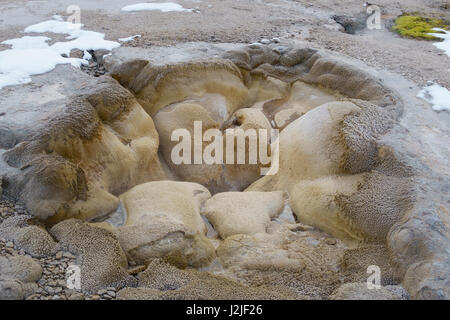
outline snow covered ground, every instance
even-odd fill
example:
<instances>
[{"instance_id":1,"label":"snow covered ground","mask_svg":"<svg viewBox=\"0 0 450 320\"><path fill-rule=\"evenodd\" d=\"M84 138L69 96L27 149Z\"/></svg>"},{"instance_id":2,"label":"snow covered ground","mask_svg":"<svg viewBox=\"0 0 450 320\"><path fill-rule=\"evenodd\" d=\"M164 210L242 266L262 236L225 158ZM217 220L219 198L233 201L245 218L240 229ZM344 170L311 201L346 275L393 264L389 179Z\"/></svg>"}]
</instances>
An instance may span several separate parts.
<instances>
[{"instance_id":1,"label":"snow covered ground","mask_svg":"<svg viewBox=\"0 0 450 320\"><path fill-rule=\"evenodd\" d=\"M122 11L130 12L137 11L158 10L164 12L169 12L173 11L182 12L190 12L193 10L191 9L187 9L176 3L170 2L165 2L163 3L139 3L131 5L126 6L122 8Z\"/></svg>"},{"instance_id":2,"label":"snow covered ground","mask_svg":"<svg viewBox=\"0 0 450 320\"><path fill-rule=\"evenodd\" d=\"M433 30L444 32L445 33L432 33L433 36L443 39L443 41L441 42L437 42L433 43L433 45L442 50L450 57L450 32L446 30L438 28L434 28Z\"/></svg>"},{"instance_id":3,"label":"snow covered ground","mask_svg":"<svg viewBox=\"0 0 450 320\"><path fill-rule=\"evenodd\" d=\"M51 45L47 43L51 38L40 36L25 36L20 38L10 39L2 42L3 44L10 45L11 49L0 51L0 89L6 86L13 85L23 84L31 82L31 76L48 72L54 69L57 64L65 64L69 63L76 67L80 67L83 64L87 64L91 56L87 51L101 49L111 50L121 45L118 42L106 40L103 33L96 32L82 29L83 24L79 24L63 21L54 16L54 20L50 20L29 26L23 31L26 33L44 33L67 34L67 41L63 42L57 42ZM85 53L83 59L75 58L69 58L70 52L74 49L83 50Z\"/></svg>"},{"instance_id":4,"label":"snow covered ground","mask_svg":"<svg viewBox=\"0 0 450 320\"><path fill-rule=\"evenodd\" d=\"M450 112L450 91L443 87L437 84L431 84L420 91L417 95L417 97L421 98L428 102L432 105L432 109L436 111L445 111ZM443 41L433 43L433 45L442 50L450 57L450 32L446 30L438 28L434 28L433 30L443 32L445 33L432 33L433 36L443 39Z\"/></svg>"},{"instance_id":5,"label":"snow covered ground","mask_svg":"<svg viewBox=\"0 0 450 320\"><path fill-rule=\"evenodd\" d=\"M432 105L433 110L438 111L445 111L450 112L450 91L443 87L437 84L433 84L428 86L423 89L418 93L417 97L421 98L428 102Z\"/></svg>"}]
</instances>

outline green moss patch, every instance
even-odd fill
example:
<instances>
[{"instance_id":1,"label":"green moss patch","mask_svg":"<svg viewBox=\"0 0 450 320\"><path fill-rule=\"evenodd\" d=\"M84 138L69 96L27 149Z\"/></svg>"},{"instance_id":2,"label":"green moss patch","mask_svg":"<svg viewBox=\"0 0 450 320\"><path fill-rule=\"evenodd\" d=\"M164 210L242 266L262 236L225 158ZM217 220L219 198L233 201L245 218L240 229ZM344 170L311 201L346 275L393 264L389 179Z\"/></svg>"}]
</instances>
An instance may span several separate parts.
<instances>
[{"instance_id":1,"label":"green moss patch","mask_svg":"<svg viewBox=\"0 0 450 320\"><path fill-rule=\"evenodd\" d=\"M435 40L439 41L442 40L428 33L440 33L437 31L433 30L433 28L440 28L445 29L449 27L442 21L443 20L426 18L418 16L405 15L399 17L395 20L395 24L391 29L399 34L404 37L413 38L423 39L428 40Z\"/></svg>"}]
</instances>

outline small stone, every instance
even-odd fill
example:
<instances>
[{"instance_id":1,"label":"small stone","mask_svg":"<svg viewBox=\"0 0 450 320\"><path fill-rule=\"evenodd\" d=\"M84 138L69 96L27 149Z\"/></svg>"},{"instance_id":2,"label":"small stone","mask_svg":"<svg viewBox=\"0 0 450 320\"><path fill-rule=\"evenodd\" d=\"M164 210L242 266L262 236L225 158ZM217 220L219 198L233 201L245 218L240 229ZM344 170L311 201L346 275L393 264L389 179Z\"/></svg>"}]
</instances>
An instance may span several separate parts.
<instances>
[{"instance_id":1,"label":"small stone","mask_svg":"<svg viewBox=\"0 0 450 320\"><path fill-rule=\"evenodd\" d=\"M116 294L114 291L107 291L107 295L108 295L113 298L117 295Z\"/></svg>"},{"instance_id":2,"label":"small stone","mask_svg":"<svg viewBox=\"0 0 450 320\"><path fill-rule=\"evenodd\" d=\"M38 294L45 294L45 290L41 289L43 288L39 288L35 291L37 295Z\"/></svg>"},{"instance_id":3,"label":"small stone","mask_svg":"<svg viewBox=\"0 0 450 320\"><path fill-rule=\"evenodd\" d=\"M268 39L262 39L261 38L260 43L265 44L265 45L270 44L270 40Z\"/></svg>"},{"instance_id":4,"label":"small stone","mask_svg":"<svg viewBox=\"0 0 450 320\"><path fill-rule=\"evenodd\" d=\"M85 294L76 292L72 294L67 298L70 300L82 300L84 299L84 295Z\"/></svg>"},{"instance_id":5,"label":"small stone","mask_svg":"<svg viewBox=\"0 0 450 320\"><path fill-rule=\"evenodd\" d=\"M76 257L71 253L69 252L64 252L63 256L66 258L73 259Z\"/></svg>"},{"instance_id":6,"label":"small stone","mask_svg":"<svg viewBox=\"0 0 450 320\"><path fill-rule=\"evenodd\" d=\"M100 290L96 293L99 295L103 295L107 293L107 290L103 289Z\"/></svg>"},{"instance_id":7,"label":"small stone","mask_svg":"<svg viewBox=\"0 0 450 320\"><path fill-rule=\"evenodd\" d=\"M335 238L328 238L325 240L326 244L331 245L335 245L337 242Z\"/></svg>"},{"instance_id":8,"label":"small stone","mask_svg":"<svg viewBox=\"0 0 450 320\"><path fill-rule=\"evenodd\" d=\"M98 295L94 295L90 298L93 300L99 300L102 298Z\"/></svg>"},{"instance_id":9,"label":"small stone","mask_svg":"<svg viewBox=\"0 0 450 320\"><path fill-rule=\"evenodd\" d=\"M13 248L14 246L15 245L11 242L7 242L6 245L7 248Z\"/></svg>"},{"instance_id":10,"label":"small stone","mask_svg":"<svg viewBox=\"0 0 450 320\"><path fill-rule=\"evenodd\" d=\"M63 257L63 253L64 252L60 251L58 253L57 251L55 258L59 260Z\"/></svg>"},{"instance_id":11,"label":"small stone","mask_svg":"<svg viewBox=\"0 0 450 320\"><path fill-rule=\"evenodd\" d=\"M272 38L272 42L276 43L280 43L280 39L276 37L274 38Z\"/></svg>"},{"instance_id":12,"label":"small stone","mask_svg":"<svg viewBox=\"0 0 450 320\"><path fill-rule=\"evenodd\" d=\"M83 58L84 52L85 51L77 49L73 49L72 51L71 49L70 56L72 58L80 58L81 60L82 56Z\"/></svg>"},{"instance_id":13,"label":"small stone","mask_svg":"<svg viewBox=\"0 0 450 320\"><path fill-rule=\"evenodd\" d=\"M54 289L52 287L48 286L46 286L45 289L48 294L53 294L54 293Z\"/></svg>"}]
</instances>

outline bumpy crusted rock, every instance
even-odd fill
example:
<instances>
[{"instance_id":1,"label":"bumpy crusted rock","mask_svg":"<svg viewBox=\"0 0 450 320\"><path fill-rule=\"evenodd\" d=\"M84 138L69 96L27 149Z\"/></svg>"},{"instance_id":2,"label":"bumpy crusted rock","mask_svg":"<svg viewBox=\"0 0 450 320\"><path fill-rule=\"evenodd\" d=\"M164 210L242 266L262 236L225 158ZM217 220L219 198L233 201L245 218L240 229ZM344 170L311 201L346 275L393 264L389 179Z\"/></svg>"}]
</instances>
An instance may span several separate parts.
<instances>
[{"instance_id":1,"label":"bumpy crusted rock","mask_svg":"<svg viewBox=\"0 0 450 320\"><path fill-rule=\"evenodd\" d=\"M113 195L121 192L139 183L164 178L157 155L159 140L151 118L145 112L130 93L111 78L103 77L95 79L74 71L64 72L65 68L59 66L53 73L64 73L60 82L58 77L36 79L37 83L42 82L39 89L27 87L19 88L13 98L30 97L19 104L24 108L17 110L9 107L7 115L1 119L7 130L15 139L15 145L1 155L4 161L2 165L6 172L7 194L23 202L31 214L41 219L48 219L54 222L70 217L89 219L104 215L116 208L119 200ZM9 121L8 116L26 118L26 121ZM40 94L38 103L31 97Z\"/></svg>"},{"instance_id":2,"label":"bumpy crusted rock","mask_svg":"<svg viewBox=\"0 0 450 320\"><path fill-rule=\"evenodd\" d=\"M343 157L341 161L341 166L345 171L353 174L365 172L369 171L377 165L378 153L379 148L377 141L379 137L393 127L394 121L391 113L384 109L377 106L361 101L353 100L351 101L361 107L361 111L351 113L344 117L342 124L339 125L340 135L345 149Z\"/></svg>"},{"instance_id":3,"label":"bumpy crusted rock","mask_svg":"<svg viewBox=\"0 0 450 320\"><path fill-rule=\"evenodd\" d=\"M438 259L416 262L409 267L403 280L403 286L408 289L408 290L415 299L439 300L447 300L450 295L450 271L448 270L449 260L444 258Z\"/></svg>"},{"instance_id":4,"label":"bumpy crusted rock","mask_svg":"<svg viewBox=\"0 0 450 320\"><path fill-rule=\"evenodd\" d=\"M343 171L339 164L344 154L344 146L339 140L339 134L338 129L340 124L344 117L352 112L360 110L360 108L351 102L332 102L320 106L308 112L303 116L291 123L280 133L279 140L279 169L276 174L263 177L251 185L247 190L252 191L288 190L299 181L305 179L312 179L324 176L332 175L343 173Z\"/></svg>"},{"instance_id":5,"label":"bumpy crusted rock","mask_svg":"<svg viewBox=\"0 0 450 320\"><path fill-rule=\"evenodd\" d=\"M398 223L391 229L388 235L388 245L393 254L394 260L404 272L403 285L413 299L449 299L450 296L449 287L450 272L448 268L450 261L448 251L449 242L448 215L448 211L442 207L435 208L432 203L424 202L420 201L415 203L414 208Z\"/></svg>"},{"instance_id":6,"label":"bumpy crusted rock","mask_svg":"<svg viewBox=\"0 0 450 320\"><path fill-rule=\"evenodd\" d=\"M24 298L25 296L22 284L19 281L15 280L0 280L0 299L3 300L20 300Z\"/></svg>"},{"instance_id":7,"label":"bumpy crusted rock","mask_svg":"<svg viewBox=\"0 0 450 320\"><path fill-rule=\"evenodd\" d=\"M257 158L254 164L236 164L236 159L230 164L227 159L227 139L235 139L234 146L229 146L249 159L250 142L241 147L240 140L245 141L245 135L248 129L254 129L254 139L251 143L258 149L258 145L265 146L270 153L267 146L270 141L270 133L271 125L262 111L255 108L238 109L230 118L225 104L219 97L208 96L203 99L195 102L189 101L181 102L161 109L155 116L155 124L160 135L161 143L161 151L166 163L181 180L196 182L204 185L214 192L219 192L225 190L241 190L260 177L260 163ZM215 157L216 163L207 163L203 156L209 149L215 142L222 149L222 141L224 149L222 154ZM213 130L218 137L209 137L209 142L205 141L201 148L196 146L199 140L207 130ZM267 131L263 134L269 136L265 141L261 141L261 137L257 136L259 128ZM195 151L200 151L201 163L196 162ZM215 109L207 107L211 99L215 99ZM188 150L178 150L180 145L185 145L188 141ZM233 130L228 137L222 135ZM185 156L186 152L190 152L189 156ZM201 123L202 132L199 132ZM180 130L175 136L176 130Z\"/></svg>"},{"instance_id":8,"label":"bumpy crusted rock","mask_svg":"<svg viewBox=\"0 0 450 320\"><path fill-rule=\"evenodd\" d=\"M248 234L265 233L270 223L270 221L280 215L284 208L284 202L285 198L283 192L280 191L276 192L230 192L220 193L215 195L205 203L202 212L213 225L223 239L236 234Z\"/></svg>"},{"instance_id":9,"label":"bumpy crusted rock","mask_svg":"<svg viewBox=\"0 0 450 320\"><path fill-rule=\"evenodd\" d=\"M118 238L122 247L130 259L138 263L144 264L155 258L164 257L179 266L191 266L198 267L209 263L215 257L215 251L211 242L205 237L206 227L200 215L200 208L205 200L210 197L209 191L204 187L198 184L186 182L162 181L156 181L137 186L120 196L127 213L126 225L116 228L109 227L102 224L102 226L109 228Z\"/></svg>"},{"instance_id":10,"label":"bumpy crusted rock","mask_svg":"<svg viewBox=\"0 0 450 320\"><path fill-rule=\"evenodd\" d=\"M78 257L77 262L81 269L81 289L91 292L94 292L101 288L114 286L118 288L135 285L135 279L127 273L127 267L128 265L126 256L121 247L117 238L110 231L95 227L76 219L68 219L57 224L50 230L52 235L59 241L63 249L75 253Z\"/></svg>"},{"instance_id":11,"label":"bumpy crusted rock","mask_svg":"<svg viewBox=\"0 0 450 320\"><path fill-rule=\"evenodd\" d=\"M139 286L153 289L163 291L171 290L175 290L180 288L184 286L190 282L195 278L196 273L192 272L188 270L182 270L166 262L161 259L153 259L145 270L139 274Z\"/></svg>"},{"instance_id":12,"label":"bumpy crusted rock","mask_svg":"<svg viewBox=\"0 0 450 320\"><path fill-rule=\"evenodd\" d=\"M268 285L293 289L298 299L322 299L328 296L339 282L341 260L345 251L345 246L338 240L331 242L326 234L314 230L302 231L291 231L295 226L273 223L268 233L261 233L253 235L233 235L224 240L217 249L218 260L225 270L225 274L229 274L253 286Z\"/></svg>"},{"instance_id":13,"label":"bumpy crusted rock","mask_svg":"<svg viewBox=\"0 0 450 320\"><path fill-rule=\"evenodd\" d=\"M383 85L380 79L375 78L364 71L337 59L323 52L308 48L294 48L281 55L278 62L273 63L273 60L268 53L267 62L262 64L251 72L254 74L260 74L279 78L290 82L301 80L307 83L323 86L330 89L336 90L340 93L350 98L365 100L390 111L395 115L400 115L403 107L401 101L393 90ZM251 50L244 48L250 55L252 55ZM235 60L239 61L239 56L235 55Z\"/></svg>"},{"instance_id":14,"label":"bumpy crusted rock","mask_svg":"<svg viewBox=\"0 0 450 320\"><path fill-rule=\"evenodd\" d=\"M227 117L220 119L220 114L230 114L237 108L247 106L260 110L279 128L283 128L306 112L321 104L343 98L343 94L359 101L355 104L364 105L366 100L386 109L386 116L375 118L376 110L371 114L357 113L362 126L355 126L350 119L343 125L336 129L341 138L341 147L345 155L340 159L342 170L358 172L369 169L373 162L377 149L374 145L377 136L387 129L392 122L383 121L388 115L394 117L400 114L402 107L394 92L382 85L381 81L364 72L315 50L304 48L288 49L281 53L266 46L255 44L224 53L223 59L193 61L159 65L145 64L140 60L114 64L109 68L117 79L125 78L122 83L132 90L150 114L157 114L157 122L158 130L164 138L162 142L164 158L171 168L183 179L202 183L215 192L223 191L224 187L233 190L242 190L246 183L257 178L256 174L239 182L234 181L239 174L245 173L249 176L253 171L246 167L239 171L238 166L225 166L225 171L219 166L172 166L168 150L172 150L173 142L169 142L170 134L177 127L188 128L192 135L192 114L213 128L219 127ZM218 113L207 101L211 95L216 95L214 101L218 102L217 96L225 100L223 111ZM305 96L319 96L313 101ZM221 84L216 81L219 74L222 78ZM360 152L352 158L354 150ZM358 135L358 129L365 133ZM335 142L329 142L324 148ZM204 86L207 78L209 84Z\"/></svg>"},{"instance_id":15,"label":"bumpy crusted rock","mask_svg":"<svg viewBox=\"0 0 450 320\"><path fill-rule=\"evenodd\" d=\"M380 270L380 284L384 286L401 284L402 274L401 272L392 261L392 254L386 246L385 244L362 244L355 247L346 249L340 262L340 266L343 282L366 282L369 276L368 269L371 266L377 266Z\"/></svg>"},{"instance_id":16,"label":"bumpy crusted rock","mask_svg":"<svg viewBox=\"0 0 450 320\"><path fill-rule=\"evenodd\" d=\"M22 299L33 293L38 288L35 282L39 280L42 274L42 269L39 263L35 260L29 257L23 256L12 256L8 257L0 257L0 300L13 300Z\"/></svg>"},{"instance_id":17,"label":"bumpy crusted rock","mask_svg":"<svg viewBox=\"0 0 450 320\"><path fill-rule=\"evenodd\" d=\"M395 120L401 113L402 105L395 93L367 73L316 50L306 48L274 50L258 44L225 54L226 60L183 63L173 66L152 66L146 60L126 64L113 75L124 85L133 90L147 111L173 108L173 104L182 101L199 105L208 112L211 119L219 125L239 107L250 107L260 109L271 123L284 131L297 121L309 116L311 105L289 105L289 97L310 89L314 91L318 85L326 88L330 100L353 98L350 102L344 101L342 105L351 103L356 107L342 117L334 118L338 109L331 113L330 127L321 127L312 121L309 142L315 147L307 148L308 144L302 144L302 149L311 151L309 164L304 167L294 161L280 167L281 177L265 177L251 187L258 191L286 190L291 194L291 203L318 189L324 194L310 198L318 206L303 214L297 207L296 216L312 216L324 226L337 226L330 233L337 232L341 223L322 223L329 217L340 218L357 239L385 241L386 233L390 252L405 276L402 284L414 298L448 298L448 210L433 203L418 204L411 191L410 185L418 167L423 166L418 159L404 161L397 147L380 145L380 137L394 126L398 130ZM115 208L118 202L116 195L137 183L162 178L157 175L135 180L127 174L135 168L127 163L122 166L104 169L92 168L92 164L118 162L116 158L103 157L84 162L78 160L98 151L97 145L91 148L55 148L60 140L72 141L73 135L80 137L74 144L81 144L98 136L99 127L111 125L122 108L126 110L129 103L120 99L119 107L107 112L110 102L100 103L103 98L85 99L86 95L81 89L87 82L73 79L73 87L82 97L72 99L74 113L62 111L62 118L53 117L60 111L54 106L66 100L67 92L57 87L44 86L53 100L45 102L45 108L52 111L41 119L45 127L48 119L54 119L71 129L72 122L83 122L86 127L81 129L48 131L63 136L54 143L32 144L36 132L47 132L37 125L3 121L0 125L0 143L3 148L15 148L6 152L4 159L9 163L4 185L5 191L28 202L28 206L44 218L59 211L59 218L82 213L86 217L102 215ZM147 229L161 239L151 244L154 248L166 243L186 243L185 224L174 225L174 231L161 236L157 227ZM187 246L164 258L188 266L185 251L191 242ZM264 283L262 278L286 284L289 277L274 277L277 272L269 277L252 274L250 283ZM147 140L138 145L143 155L154 155L157 151L146 148ZM314 136L319 130L330 134L318 143ZM18 100L17 104L35 112L37 107ZM118 135L126 137L122 141L124 145L130 140L126 128ZM328 296L331 285L320 293L322 298ZM292 189L299 185L298 197L292 197ZM116 148L100 149L102 154L108 154ZM211 101L220 101L221 107L216 109ZM156 295L152 289L142 289L148 294ZM125 149L118 159L129 154L129 150ZM342 183L342 191L336 188L338 180ZM95 112L86 112L90 106L95 106ZM298 132L291 132L290 138L297 137ZM431 195L421 189L422 197ZM98 88L90 88L88 96ZM324 205L331 198L331 206ZM121 175L127 171L126 179Z\"/></svg>"},{"instance_id":18,"label":"bumpy crusted rock","mask_svg":"<svg viewBox=\"0 0 450 320\"><path fill-rule=\"evenodd\" d=\"M326 88L314 86L301 81L296 81L291 84L289 92L283 97L279 99L272 99L265 102L262 106L263 111L270 119L274 121L277 128L284 129L289 124L307 112L323 104L344 98L337 91L331 90L327 90Z\"/></svg>"},{"instance_id":19,"label":"bumpy crusted rock","mask_svg":"<svg viewBox=\"0 0 450 320\"><path fill-rule=\"evenodd\" d=\"M262 286L257 288L249 287L237 282L224 277L194 270L180 270L159 260L155 260L151 262L146 271L140 274L140 288L126 288L120 291L117 296L120 299L154 300L167 299L190 299L215 300L242 299L246 300L255 299L291 299L295 296L289 290L275 289Z\"/></svg>"},{"instance_id":20,"label":"bumpy crusted rock","mask_svg":"<svg viewBox=\"0 0 450 320\"><path fill-rule=\"evenodd\" d=\"M359 185L357 192L350 195L340 195L335 199L342 212L345 212L346 218L350 220L352 225L363 234L366 240L376 240L380 242L384 242L391 228L412 208L415 198L415 193L411 179L388 176L375 172L369 174L365 174L364 182Z\"/></svg>"},{"instance_id":21,"label":"bumpy crusted rock","mask_svg":"<svg viewBox=\"0 0 450 320\"><path fill-rule=\"evenodd\" d=\"M15 279L24 282L35 282L39 280L42 274L42 269L40 265L37 261L30 257L17 255L18 256L0 257L0 278L5 279Z\"/></svg>"},{"instance_id":22,"label":"bumpy crusted rock","mask_svg":"<svg viewBox=\"0 0 450 320\"><path fill-rule=\"evenodd\" d=\"M33 217L30 216L21 215L19 216L14 216L7 219L0 225L0 236L14 242L16 246L22 249L29 254L36 257L44 257L55 253L59 249L58 245L44 228L34 225L30 225L27 221Z\"/></svg>"},{"instance_id":23,"label":"bumpy crusted rock","mask_svg":"<svg viewBox=\"0 0 450 320\"><path fill-rule=\"evenodd\" d=\"M135 94L137 98L149 114L153 116L157 112L163 107L179 101L186 100L207 93L214 93L223 95L226 99L228 111L230 114L241 104L247 99L247 89L242 82L242 76L239 70L234 64L227 60L219 59L208 59L203 60L158 66L149 63L143 67L133 80L131 80L128 86ZM117 69L112 69L112 76L120 80L124 71Z\"/></svg>"},{"instance_id":24,"label":"bumpy crusted rock","mask_svg":"<svg viewBox=\"0 0 450 320\"><path fill-rule=\"evenodd\" d=\"M408 298L408 294L406 292L402 287L398 286L384 286L378 289L374 288L369 290L366 283L346 283L338 288L330 297L331 300L405 300Z\"/></svg>"},{"instance_id":25,"label":"bumpy crusted rock","mask_svg":"<svg viewBox=\"0 0 450 320\"><path fill-rule=\"evenodd\" d=\"M392 177L373 172L364 174L339 177L327 177L314 180L305 180L295 185L291 190L291 205L297 216L302 222L316 226L338 237L345 238L351 238L368 241L373 240L380 242L384 242L390 229L411 207L414 201L414 193L412 187L412 183L409 179Z\"/></svg>"},{"instance_id":26,"label":"bumpy crusted rock","mask_svg":"<svg viewBox=\"0 0 450 320\"><path fill-rule=\"evenodd\" d=\"M266 176L252 184L247 190L251 191L262 190L287 190L290 194L291 206L301 221L318 227L338 237L351 239L384 241L390 228L410 209L414 199L414 192L411 181L405 177L396 177L375 173L349 176L348 173L354 174L368 171L378 166L379 156L377 139L392 127L393 119L384 109L355 100L347 101L327 103L312 110L288 125L280 134L279 160L279 171L274 175Z\"/></svg>"},{"instance_id":27,"label":"bumpy crusted rock","mask_svg":"<svg viewBox=\"0 0 450 320\"><path fill-rule=\"evenodd\" d=\"M338 206L337 199L340 196L350 195L357 192L359 184L361 184L364 177L360 175L354 175L350 176L331 176L310 180L303 180L295 185L290 192L290 201L291 207L299 220L303 223L317 227L331 234L336 237L349 240L353 239L364 240L364 235L354 225L343 210Z\"/></svg>"}]
</instances>

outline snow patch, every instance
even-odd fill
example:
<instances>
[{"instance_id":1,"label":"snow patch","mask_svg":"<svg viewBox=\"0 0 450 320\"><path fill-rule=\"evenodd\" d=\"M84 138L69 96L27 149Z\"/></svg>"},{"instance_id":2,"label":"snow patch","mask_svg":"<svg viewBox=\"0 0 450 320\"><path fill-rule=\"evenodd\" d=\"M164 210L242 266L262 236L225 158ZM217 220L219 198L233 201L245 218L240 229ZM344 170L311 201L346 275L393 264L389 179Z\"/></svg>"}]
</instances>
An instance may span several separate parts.
<instances>
[{"instance_id":1,"label":"snow patch","mask_svg":"<svg viewBox=\"0 0 450 320\"><path fill-rule=\"evenodd\" d=\"M165 2L163 3L139 3L123 7L121 10L127 12L141 11L154 10L158 10L164 12L169 12L173 11L180 12L192 12L192 9L187 9L176 3L170 2Z\"/></svg>"},{"instance_id":2,"label":"snow patch","mask_svg":"<svg viewBox=\"0 0 450 320\"><path fill-rule=\"evenodd\" d=\"M441 42L437 42L433 43L433 45L442 50L450 57L450 32L446 30L438 28L433 28L433 30L438 31L445 32L443 33L431 33L432 36L443 39L443 41Z\"/></svg>"},{"instance_id":3,"label":"snow patch","mask_svg":"<svg viewBox=\"0 0 450 320\"><path fill-rule=\"evenodd\" d=\"M72 66L79 67L83 64L88 64L88 60L92 57L86 50L92 50L105 49L111 51L112 49L120 46L119 42L104 40L104 34L92 31L82 30L83 24L75 24L65 21L61 21L57 16L54 20L45 21L25 28L25 33L46 33L67 34L66 39L71 40L64 42L57 42L50 46L47 42L52 38L41 36L26 36L19 38L3 41L2 44L10 45L11 49L0 51L0 90L5 86L23 84L31 82L31 76L48 72L54 69L57 64L71 64ZM78 49L84 51L83 59L73 58L66 58L62 56L64 54L69 56L72 49Z\"/></svg>"},{"instance_id":4,"label":"snow patch","mask_svg":"<svg viewBox=\"0 0 450 320\"><path fill-rule=\"evenodd\" d=\"M445 111L450 112L450 91L443 87L437 84L432 84L422 89L416 96L428 102L432 105L432 109L436 111Z\"/></svg>"},{"instance_id":5,"label":"snow patch","mask_svg":"<svg viewBox=\"0 0 450 320\"><path fill-rule=\"evenodd\" d=\"M50 38L42 36L38 36L34 37L30 36L23 36L25 37L7 40L2 42L2 44L11 45L13 50L14 49L27 49L48 48L49 46L47 42L47 41L51 40Z\"/></svg>"}]
</instances>

